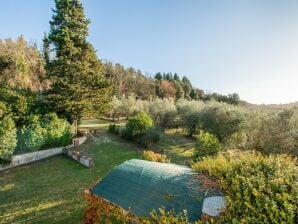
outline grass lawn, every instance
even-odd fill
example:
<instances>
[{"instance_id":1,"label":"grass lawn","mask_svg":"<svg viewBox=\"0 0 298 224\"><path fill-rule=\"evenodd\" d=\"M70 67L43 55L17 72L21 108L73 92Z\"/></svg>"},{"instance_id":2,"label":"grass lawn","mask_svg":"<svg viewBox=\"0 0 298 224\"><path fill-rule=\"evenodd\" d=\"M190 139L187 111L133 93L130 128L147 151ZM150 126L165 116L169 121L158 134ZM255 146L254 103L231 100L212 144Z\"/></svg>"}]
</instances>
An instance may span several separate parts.
<instances>
[{"instance_id":1,"label":"grass lawn","mask_svg":"<svg viewBox=\"0 0 298 224\"><path fill-rule=\"evenodd\" d=\"M83 191L91 186L104 176L115 166L120 164L126 160L133 158L138 158L139 154L125 145L113 142L105 143L99 143L91 140L81 146L95 158L95 166L91 169L87 169L71 159L63 155L55 157L29 165L13 169L9 171L0 173L0 223L73 223L82 223L84 208Z\"/></svg>"},{"instance_id":2,"label":"grass lawn","mask_svg":"<svg viewBox=\"0 0 298 224\"><path fill-rule=\"evenodd\" d=\"M192 157L191 159L194 150L195 142L194 140L174 133L167 133L167 132L161 136L161 139L159 143L157 143L157 148L161 150L168 158L170 158L172 163L174 163L182 165L189 165L191 161Z\"/></svg>"},{"instance_id":3,"label":"grass lawn","mask_svg":"<svg viewBox=\"0 0 298 224\"><path fill-rule=\"evenodd\" d=\"M88 153L94 160L95 164L93 168L88 169L64 155L55 157L0 173L0 223L37 223L41 224L54 223L73 224L78 223L82 223L84 207L83 191L92 186L109 172L113 167L118 165L127 160L140 157L140 147L133 143L128 142L113 134L107 133L108 125L112 122L99 120L88 120L82 122L80 128L96 129L98 133L91 137L87 142L80 146L82 150ZM180 164L188 164L193 150L194 141L176 133L166 132L162 137L156 148L162 149L172 162Z\"/></svg>"}]
</instances>

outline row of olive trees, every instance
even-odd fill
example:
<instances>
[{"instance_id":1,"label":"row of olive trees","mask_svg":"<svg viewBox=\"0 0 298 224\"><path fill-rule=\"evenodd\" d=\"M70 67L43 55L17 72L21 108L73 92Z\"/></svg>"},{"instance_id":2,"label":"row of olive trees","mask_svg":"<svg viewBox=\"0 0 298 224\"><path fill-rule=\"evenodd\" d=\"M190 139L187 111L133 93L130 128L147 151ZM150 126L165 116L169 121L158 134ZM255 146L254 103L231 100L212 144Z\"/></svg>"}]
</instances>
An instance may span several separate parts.
<instances>
[{"instance_id":1,"label":"row of olive trees","mask_svg":"<svg viewBox=\"0 0 298 224\"><path fill-rule=\"evenodd\" d=\"M175 119L177 115L177 109L174 100L170 99L162 99L158 98L152 101L141 100L136 98L136 97L132 95L128 97L120 97L122 98L113 97L112 105L112 109L109 115L113 120L123 118L127 118L135 115L140 112L145 112L149 113L153 120L155 124L163 128L172 127L174 124Z\"/></svg>"},{"instance_id":2,"label":"row of olive trees","mask_svg":"<svg viewBox=\"0 0 298 224\"><path fill-rule=\"evenodd\" d=\"M190 101L181 99L176 102L170 99L155 99L151 101L139 100L133 96L128 97L113 98L113 108L110 114L114 119L125 118L136 114L143 111L147 112L152 118L155 125L165 128L181 127L185 129L189 136L197 135L201 131L212 133L226 148L242 148L257 149L268 153L273 152L286 152L294 154L298 154L298 108L294 108L286 110L278 110L274 109L270 110L252 109L243 106L239 106L213 101L204 102L200 101Z\"/></svg>"}]
</instances>

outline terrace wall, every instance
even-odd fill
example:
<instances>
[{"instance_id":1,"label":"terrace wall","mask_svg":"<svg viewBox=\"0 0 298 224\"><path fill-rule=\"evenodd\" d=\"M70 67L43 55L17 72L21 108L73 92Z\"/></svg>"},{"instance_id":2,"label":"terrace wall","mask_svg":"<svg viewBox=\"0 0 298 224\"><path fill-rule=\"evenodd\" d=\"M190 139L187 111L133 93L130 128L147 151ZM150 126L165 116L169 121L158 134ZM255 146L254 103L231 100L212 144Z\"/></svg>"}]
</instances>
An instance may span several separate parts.
<instances>
[{"instance_id":1,"label":"terrace wall","mask_svg":"<svg viewBox=\"0 0 298 224\"><path fill-rule=\"evenodd\" d=\"M33 162L64 153L69 156L83 165L89 168L92 164L92 158L86 157L79 157L73 156L72 151L71 149L75 146L79 146L87 140L87 137L82 137L73 139L73 143L70 145L64 147L60 147L44 150L28 153L17 155L12 156L11 162L8 164L0 165L0 172L15 167Z\"/></svg>"}]
</instances>

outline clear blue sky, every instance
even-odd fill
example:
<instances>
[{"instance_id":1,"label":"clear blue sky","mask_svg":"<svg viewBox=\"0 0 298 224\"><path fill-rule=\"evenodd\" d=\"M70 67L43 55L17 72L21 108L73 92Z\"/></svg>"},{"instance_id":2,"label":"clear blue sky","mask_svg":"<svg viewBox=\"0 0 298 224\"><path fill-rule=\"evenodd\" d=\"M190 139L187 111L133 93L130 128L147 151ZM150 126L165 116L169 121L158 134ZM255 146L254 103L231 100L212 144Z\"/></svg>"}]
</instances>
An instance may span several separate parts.
<instances>
[{"instance_id":1,"label":"clear blue sky","mask_svg":"<svg viewBox=\"0 0 298 224\"><path fill-rule=\"evenodd\" d=\"M98 57L120 63L127 67L132 66L149 74L154 74L159 71L164 72L176 72L181 75L187 75L195 86L206 90L227 93L235 92L239 93L242 99L255 103L284 103L298 101L298 0L292 0L129 0L83 0L87 17L91 20L89 40L98 51ZM23 33L26 39L40 44L44 32L48 31L54 0L0 0L0 38L16 37Z\"/></svg>"}]
</instances>

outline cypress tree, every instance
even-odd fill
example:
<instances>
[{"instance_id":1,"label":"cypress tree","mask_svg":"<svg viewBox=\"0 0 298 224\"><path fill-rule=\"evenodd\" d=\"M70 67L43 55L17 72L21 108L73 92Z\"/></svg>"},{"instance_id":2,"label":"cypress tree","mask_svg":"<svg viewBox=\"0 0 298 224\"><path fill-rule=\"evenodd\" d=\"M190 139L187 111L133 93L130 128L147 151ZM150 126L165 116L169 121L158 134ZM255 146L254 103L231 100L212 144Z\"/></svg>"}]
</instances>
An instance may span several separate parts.
<instances>
[{"instance_id":1,"label":"cypress tree","mask_svg":"<svg viewBox=\"0 0 298 224\"><path fill-rule=\"evenodd\" d=\"M100 60L97 58L96 53L93 47L86 39L88 35L88 24L91 22L84 16L84 8L79 0L55 0L55 7L50 25L50 31L47 38L48 44L50 45L51 57L47 64L47 70L52 82L52 87L49 96L49 100L55 107L58 112L68 115L69 120L74 123L77 128L78 123L83 116L100 116L107 112L110 108L109 104L111 97L111 88L105 80L103 74L103 67Z\"/></svg>"}]
</instances>

